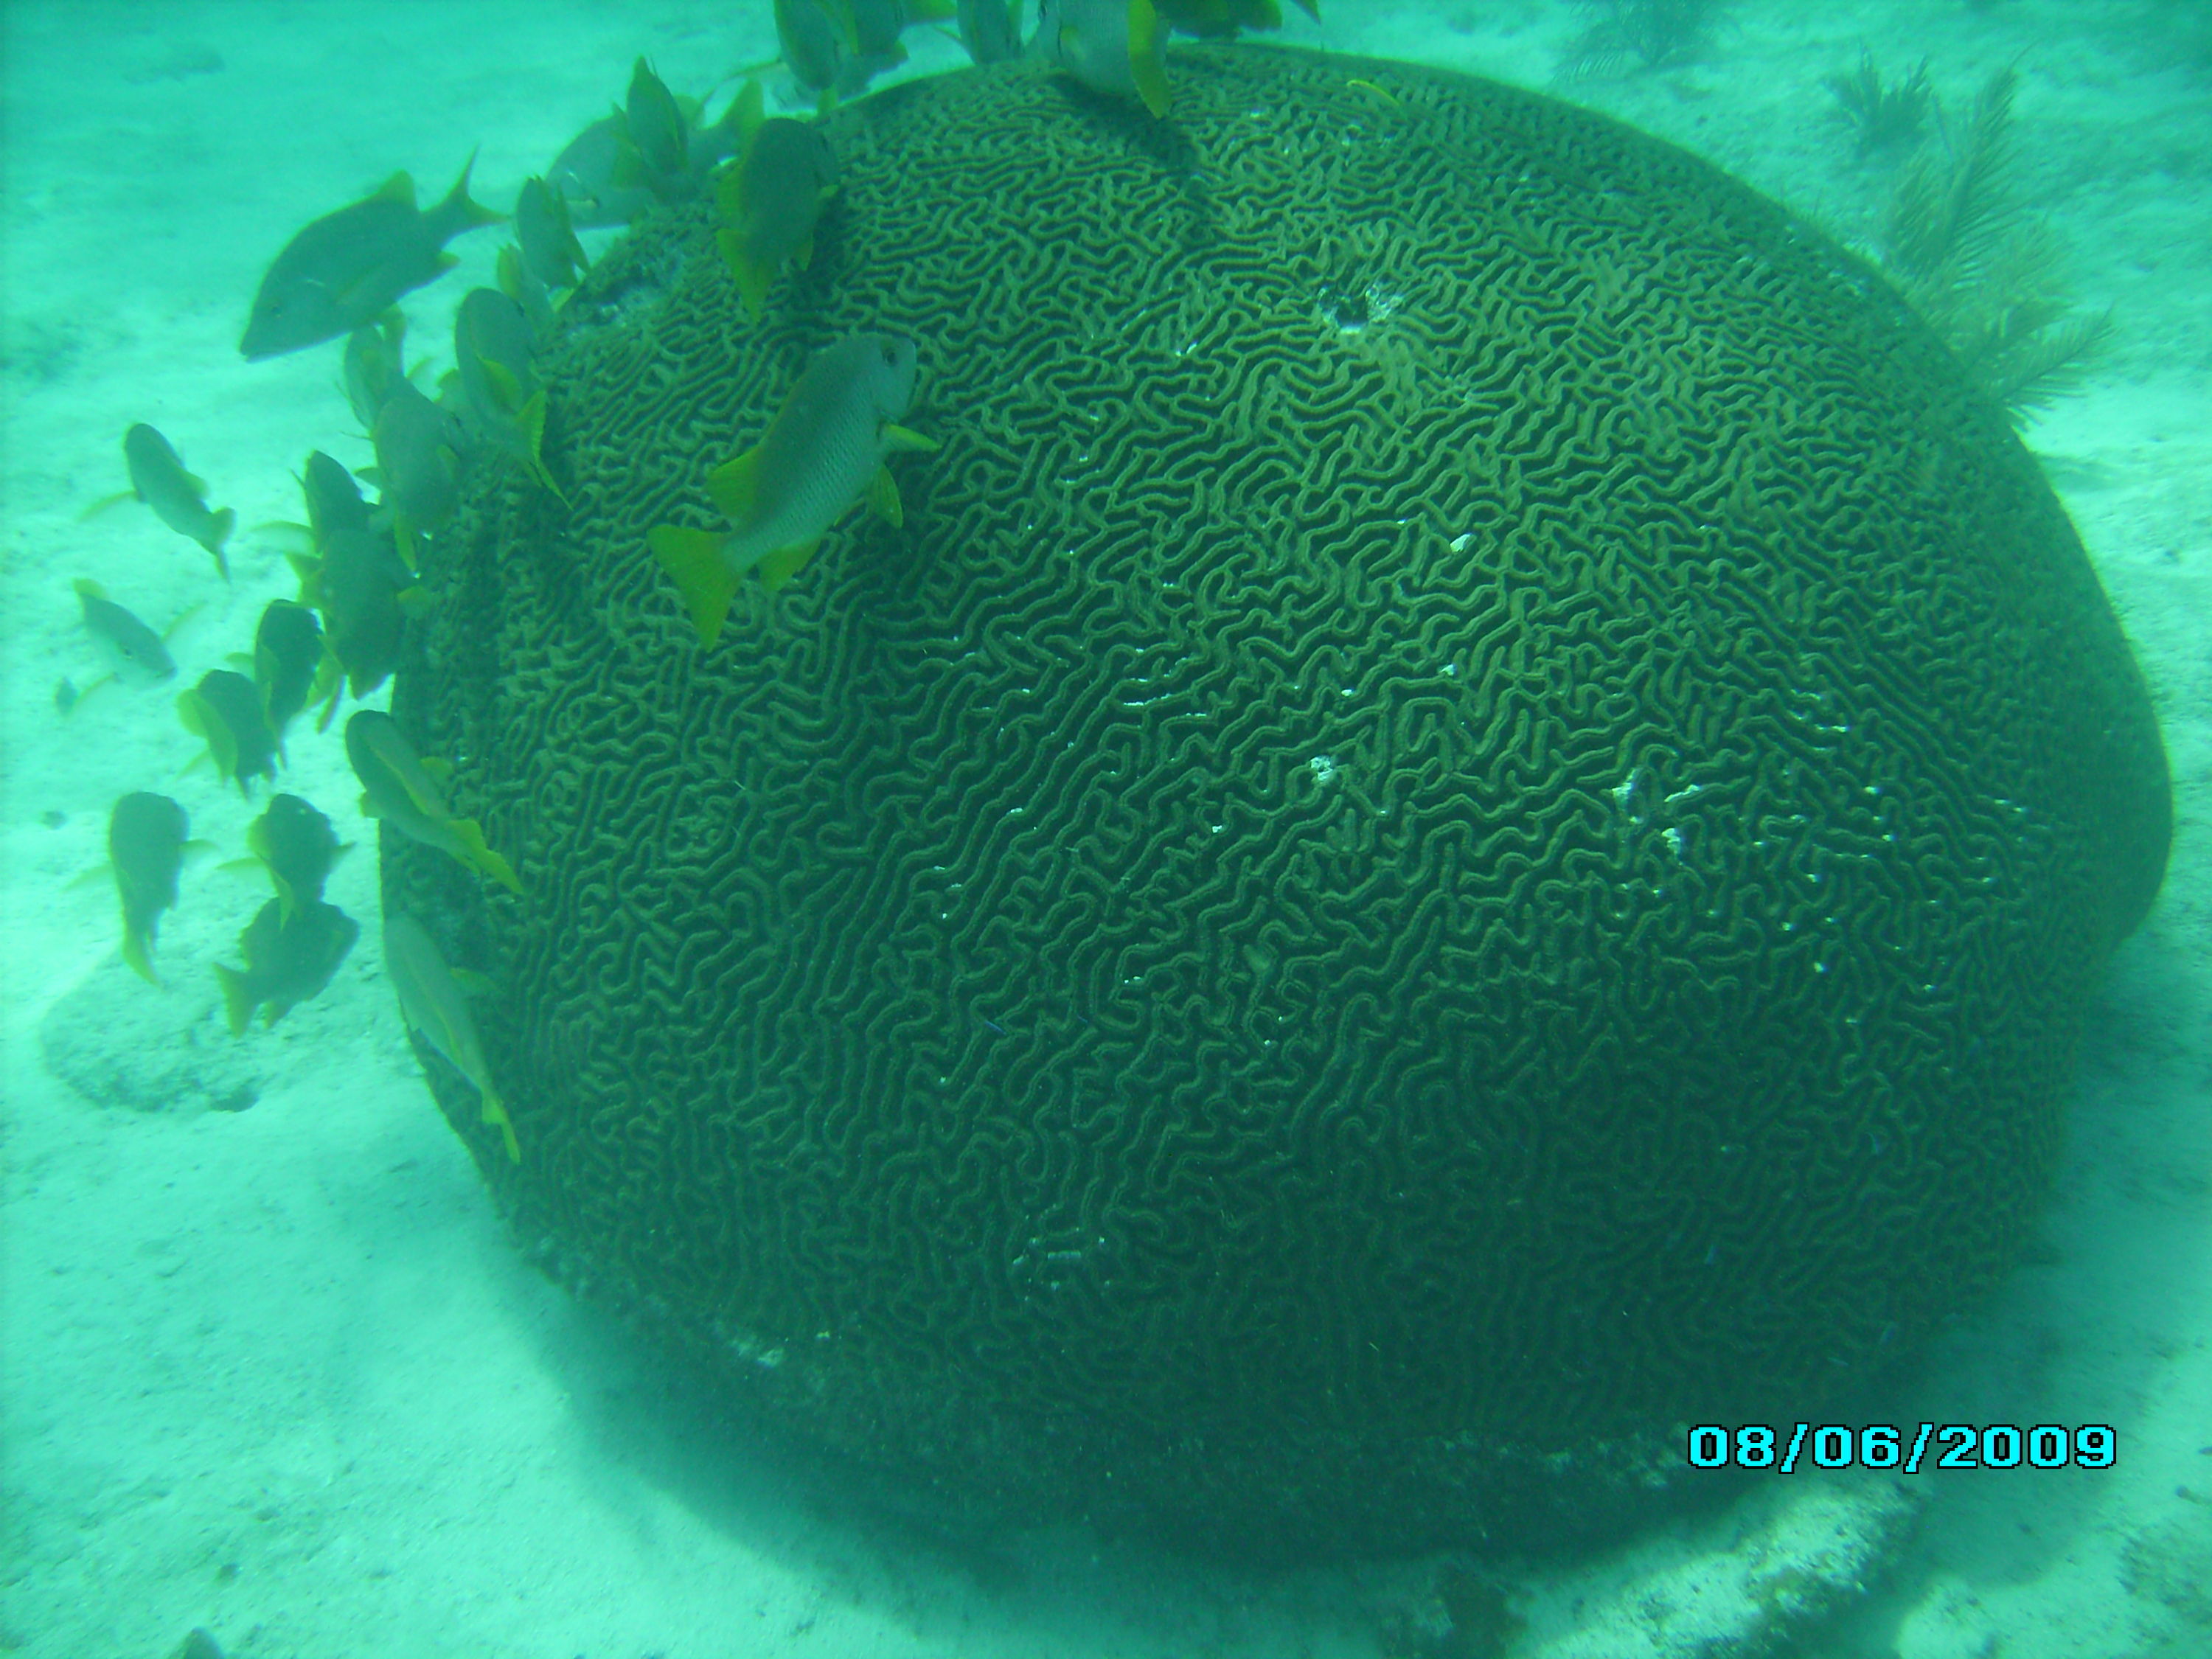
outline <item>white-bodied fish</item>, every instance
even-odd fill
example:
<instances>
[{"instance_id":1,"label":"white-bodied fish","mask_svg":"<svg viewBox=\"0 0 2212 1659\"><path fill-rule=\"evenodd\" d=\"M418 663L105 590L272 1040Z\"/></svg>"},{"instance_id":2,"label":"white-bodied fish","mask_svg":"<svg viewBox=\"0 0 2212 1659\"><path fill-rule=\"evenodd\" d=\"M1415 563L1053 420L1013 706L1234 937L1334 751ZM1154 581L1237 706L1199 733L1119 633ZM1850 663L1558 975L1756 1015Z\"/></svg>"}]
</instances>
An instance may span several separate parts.
<instances>
[{"instance_id":1,"label":"white-bodied fish","mask_svg":"<svg viewBox=\"0 0 2212 1659\"><path fill-rule=\"evenodd\" d=\"M1138 99L1155 118L1165 116L1170 100L1164 54L1170 27L1150 0L1042 0L1038 27L1030 50L1063 69L1091 89L1110 95Z\"/></svg>"},{"instance_id":2,"label":"white-bodied fish","mask_svg":"<svg viewBox=\"0 0 2212 1659\"><path fill-rule=\"evenodd\" d=\"M173 678L178 671L161 636L130 611L109 599L97 583L80 578L72 585L80 600L85 629L100 646L117 678L130 685L144 688Z\"/></svg>"},{"instance_id":3,"label":"white-bodied fish","mask_svg":"<svg viewBox=\"0 0 2212 1659\"><path fill-rule=\"evenodd\" d=\"M313 559L295 559L302 576L301 600L321 613L327 647L343 668L353 696L362 697L383 682L398 665L408 596L420 592L388 529L376 523L351 474L334 459L319 450L309 456L302 480L316 552Z\"/></svg>"},{"instance_id":4,"label":"white-bodied fish","mask_svg":"<svg viewBox=\"0 0 2212 1659\"><path fill-rule=\"evenodd\" d=\"M468 440L456 415L430 399L404 378L392 381L371 432L377 460L375 480L382 492L380 504L404 515L411 529L428 531L443 524L458 503L460 464Z\"/></svg>"},{"instance_id":5,"label":"white-bodied fish","mask_svg":"<svg viewBox=\"0 0 2212 1659\"><path fill-rule=\"evenodd\" d=\"M523 890L509 863L489 846L477 823L453 814L431 769L439 763L420 758L390 715L378 710L360 710L351 716L343 732L348 757L362 787L362 811L411 839L446 854L520 894Z\"/></svg>"},{"instance_id":6,"label":"white-bodied fish","mask_svg":"<svg viewBox=\"0 0 2212 1659\"><path fill-rule=\"evenodd\" d=\"M811 361L757 443L708 475L708 495L732 526L720 533L665 526L651 530L647 544L681 591L702 645L717 639L739 580L757 568L770 589L779 587L805 564L824 534L863 496L871 508L896 526L903 517L896 485L884 462L896 450L935 450L937 443L896 424L911 404L916 380L916 348L911 340L875 333L848 337L822 349Z\"/></svg>"},{"instance_id":7,"label":"white-bodied fish","mask_svg":"<svg viewBox=\"0 0 2212 1659\"><path fill-rule=\"evenodd\" d=\"M646 180L644 165L625 110L618 110L590 124L565 145L546 173L547 181L563 199L574 228L592 228L628 223L658 198ZM676 104L685 122L685 143L692 188L679 193L690 196L716 165L736 150L742 138L735 100L712 125L701 125L702 108L697 100L678 95Z\"/></svg>"},{"instance_id":8,"label":"white-bodied fish","mask_svg":"<svg viewBox=\"0 0 2212 1659\"><path fill-rule=\"evenodd\" d=\"M520 1164L521 1154L513 1124L492 1082L461 981L447 963L428 933L410 914L387 913L384 928L385 962L407 1024L457 1069L479 1093L482 1121L499 1127L509 1161Z\"/></svg>"},{"instance_id":9,"label":"white-bodied fish","mask_svg":"<svg viewBox=\"0 0 2212 1659\"><path fill-rule=\"evenodd\" d=\"M456 314L454 350L465 408L474 432L494 447L517 461L544 487L558 497L560 490L543 462L541 454L547 395L538 379L534 362L536 335L520 303L496 289L477 289L465 295Z\"/></svg>"},{"instance_id":10,"label":"white-bodied fish","mask_svg":"<svg viewBox=\"0 0 2212 1659\"><path fill-rule=\"evenodd\" d=\"M130 428L124 441L127 469L135 497L149 505L166 526L202 545L214 558L225 581L230 580L223 545L235 521L235 513L229 508L210 511L205 501L207 484L185 469L176 452L161 433L149 425L139 423Z\"/></svg>"},{"instance_id":11,"label":"white-bodied fish","mask_svg":"<svg viewBox=\"0 0 2212 1659\"><path fill-rule=\"evenodd\" d=\"M1009 60L1021 55L1020 21L1021 0L957 0L956 15L959 38L975 63L980 65Z\"/></svg>"},{"instance_id":12,"label":"white-bodied fish","mask_svg":"<svg viewBox=\"0 0 2212 1659\"><path fill-rule=\"evenodd\" d=\"M515 214L517 240L529 272L549 289L573 288L590 262L576 236L565 196L540 177L526 180L518 195Z\"/></svg>"}]
</instances>

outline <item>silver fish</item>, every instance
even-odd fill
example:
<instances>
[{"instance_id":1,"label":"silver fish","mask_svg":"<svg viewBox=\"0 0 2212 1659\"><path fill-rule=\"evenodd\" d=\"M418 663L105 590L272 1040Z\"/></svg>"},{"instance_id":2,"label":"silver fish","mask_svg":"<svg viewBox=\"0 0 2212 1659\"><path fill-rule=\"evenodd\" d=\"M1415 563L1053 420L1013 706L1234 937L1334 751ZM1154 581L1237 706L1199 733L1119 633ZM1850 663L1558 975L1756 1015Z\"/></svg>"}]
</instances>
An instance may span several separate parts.
<instances>
[{"instance_id":1,"label":"silver fish","mask_svg":"<svg viewBox=\"0 0 2212 1659\"><path fill-rule=\"evenodd\" d=\"M387 912L384 927L385 965L398 998L404 1022L459 1072L479 1093L482 1121L499 1127L509 1161L520 1163L520 1152L512 1122L492 1082L460 979L452 971L423 927L406 912Z\"/></svg>"},{"instance_id":2,"label":"silver fish","mask_svg":"<svg viewBox=\"0 0 2212 1659\"><path fill-rule=\"evenodd\" d=\"M959 36L974 62L980 65L1010 60L1019 56L1022 49L1019 21L1021 0L957 0L956 20Z\"/></svg>"},{"instance_id":3,"label":"silver fish","mask_svg":"<svg viewBox=\"0 0 2212 1659\"><path fill-rule=\"evenodd\" d=\"M235 512L228 508L210 512L205 502L206 483L186 471L176 452L161 433L149 425L139 422L128 429L124 444L127 469L136 498L148 504L166 526L200 544L213 556L223 579L230 579L223 545L235 522Z\"/></svg>"},{"instance_id":4,"label":"silver fish","mask_svg":"<svg viewBox=\"0 0 2212 1659\"><path fill-rule=\"evenodd\" d=\"M860 499L895 525L902 518L898 493L884 461L895 450L935 450L937 443L896 424L912 401L916 379L916 349L912 340L865 333L842 339L816 353L756 446L714 470L707 479L708 495L731 524L720 533L663 524L648 532L648 546L678 585L702 645L716 639L739 580L756 568L770 589L781 586L805 563L823 536Z\"/></svg>"},{"instance_id":5,"label":"silver fish","mask_svg":"<svg viewBox=\"0 0 2212 1659\"><path fill-rule=\"evenodd\" d=\"M98 584L81 578L72 585L80 600L84 627L98 644L118 680L138 687L150 686L175 677L177 667L161 636L129 610L108 599Z\"/></svg>"},{"instance_id":6,"label":"silver fish","mask_svg":"<svg viewBox=\"0 0 2212 1659\"><path fill-rule=\"evenodd\" d=\"M526 179L519 194L515 215L517 239L529 272L550 289L573 288L589 262L575 235L565 198L540 177Z\"/></svg>"}]
</instances>

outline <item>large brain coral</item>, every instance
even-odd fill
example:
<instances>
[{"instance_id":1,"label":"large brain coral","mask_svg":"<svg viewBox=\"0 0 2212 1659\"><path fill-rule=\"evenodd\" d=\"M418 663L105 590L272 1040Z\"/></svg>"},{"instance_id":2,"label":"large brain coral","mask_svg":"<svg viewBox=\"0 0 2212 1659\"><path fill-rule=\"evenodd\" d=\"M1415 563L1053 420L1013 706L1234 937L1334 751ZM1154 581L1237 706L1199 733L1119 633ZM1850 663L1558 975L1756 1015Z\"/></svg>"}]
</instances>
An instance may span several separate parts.
<instances>
[{"instance_id":1,"label":"large brain coral","mask_svg":"<svg viewBox=\"0 0 2212 1659\"><path fill-rule=\"evenodd\" d=\"M526 1240L693 1348L802 1431L959 1494L1186 1519L1256 1540L1367 1545L1592 1523L1595 1491L1661 1479L1680 1422L1803 1416L1986 1288L2016 1249L2051 1169L2069 1065L2096 973L2158 886L2169 828L2164 758L2138 673L2072 529L2006 422L1866 269L1753 193L1669 147L1553 100L1439 72L1243 47L1179 52L1168 122L1019 65L903 85L834 118L843 180L813 265L748 323L699 209L656 218L594 272L550 356L549 461L571 506L516 477L491 479L429 568L442 599L399 677L396 712L524 875L519 898L387 836L385 895L503 988L477 1013L524 1153L511 1167L465 1084L430 1058L437 1091ZM932 455L898 457L905 528L856 517L779 597L750 586L707 653L645 545L657 522L714 523L704 473L756 435L812 349L867 328L919 340Z\"/></svg>"}]
</instances>

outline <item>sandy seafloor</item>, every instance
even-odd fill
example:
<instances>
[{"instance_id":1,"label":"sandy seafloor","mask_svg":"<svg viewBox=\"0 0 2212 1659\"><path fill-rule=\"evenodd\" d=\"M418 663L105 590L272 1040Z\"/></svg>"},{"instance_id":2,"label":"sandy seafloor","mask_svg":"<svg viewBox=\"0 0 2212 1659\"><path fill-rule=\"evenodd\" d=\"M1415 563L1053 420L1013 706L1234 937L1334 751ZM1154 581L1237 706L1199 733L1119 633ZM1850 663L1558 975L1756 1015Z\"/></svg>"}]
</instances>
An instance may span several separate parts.
<instances>
[{"instance_id":1,"label":"sandy seafloor","mask_svg":"<svg viewBox=\"0 0 2212 1659\"><path fill-rule=\"evenodd\" d=\"M204 555L135 505L79 517L123 483L119 437L137 420L160 426L246 527L302 516L295 475L311 447L369 464L338 388L337 345L248 365L235 345L259 273L296 228L407 168L433 198L475 148L477 194L498 207L622 92L636 55L694 94L774 52L766 6L662 0L168 3L5 6L4 802L0 802L0 1025L7 1037L0 1651L58 1659L167 1656L198 1625L234 1655L714 1659L733 1655L1450 1655L1494 1650L1441 1618L1435 1562L1249 1574L1056 1534L963 1551L875 1517L857 1494L729 1433L617 1324L523 1265L420 1079L379 963L373 842L337 741L298 732L282 786L319 803L356 842L329 895L368 926L333 987L274 1029L233 1043L209 972L261 898L256 879L203 862L161 933L162 991L120 967L113 891L99 875L109 804L132 788L172 793L230 859L253 811L191 759L173 692L105 690L63 720L52 688L99 673L68 584L88 575L157 625L179 614L179 685L247 647L261 606L295 586L273 538L242 531L226 588ZM1293 40L1447 64L1585 100L1686 145L1850 238L1868 233L1884 173L1856 160L1819 82L1869 50L1894 75L1921 59L1955 106L1997 65L2016 61L2021 180L2069 238L2081 303L2115 309L2117 339L2085 386L2028 430L2133 638L2165 726L2179 808L2172 870L2155 913L2118 956L2082 1059L2068 1161L2029 1264L1945 1338L1913 1409L1938 1420L2116 1424L2121 1455L2112 1470L1921 1474L1912 1534L1838 1620L1801 1620L1792 1651L1949 1659L2212 1656L2212 8L2197 0L1748 0L1702 60L1664 72L1561 78L1579 13L1547 0L1382 6L1329 0L1325 28L1293 18ZM1726 1516L1580 1570L1530 1569L1516 1580L1522 1653L1748 1653L1765 1638L1700 1610L1772 1535ZM414 355L439 355L459 296L491 279L496 232L459 239L460 268L406 301ZM911 74L957 68L957 48L917 30ZM250 1110L216 1109L231 1085L258 1091Z\"/></svg>"}]
</instances>

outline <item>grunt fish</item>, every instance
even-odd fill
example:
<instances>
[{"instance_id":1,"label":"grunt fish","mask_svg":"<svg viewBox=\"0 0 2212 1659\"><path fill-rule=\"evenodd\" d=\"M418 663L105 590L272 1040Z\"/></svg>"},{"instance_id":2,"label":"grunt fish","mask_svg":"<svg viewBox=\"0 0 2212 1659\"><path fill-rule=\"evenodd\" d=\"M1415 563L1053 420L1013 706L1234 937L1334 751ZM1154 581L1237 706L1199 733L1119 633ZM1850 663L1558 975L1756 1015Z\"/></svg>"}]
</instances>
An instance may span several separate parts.
<instances>
[{"instance_id":1,"label":"grunt fish","mask_svg":"<svg viewBox=\"0 0 2212 1659\"><path fill-rule=\"evenodd\" d=\"M135 497L149 505L166 526L202 545L215 559L219 572L227 582L230 578L223 545L235 522L235 513L229 508L210 511L206 505L207 484L186 471L174 449L162 434L149 424L138 423L128 428L124 443L127 469Z\"/></svg>"},{"instance_id":2,"label":"grunt fish","mask_svg":"<svg viewBox=\"0 0 2212 1659\"><path fill-rule=\"evenodd\" d=\"M836 160L826 135L811 125L782 117L763 120L752 130L736 164L721 173L716 190L718 223L716 240L750 315L761 317L770 285L787 264L795 260L802 269L812 262L816 224L838 185Z\"/></svg>"},{"instance_id":3,"label":"grunt fish","mask_svg":"<svg viewBox=\"0 0 2212 1659\"><path fill-rule=\"evenodd\" d=\"M281 898L268 900L240 936L239 947L246 964L241 969L218 964L214 968L224 994L228 1025L234 1036L243 1035L255 1012L262 1012L266 1026L273 1026L291 1007L319 994L328 984L358 937L358 925L334 906L313 898L290 907Z\"/></svg>"},{"instance_id":4,"label":"grunt fish","mask_svg":"<svg viewBox=\"0 0 2212 1659\"><path fill-rule=\"evenodd\" d=\"M490 1080L489 1072L459 978L448 966L428 933L410 914L387 913L384 927L385 961L407 1025L456 1068L479 1094L482 1121L499 1127L509 1161L520 1164L521 1155L513 1123Z\"/></svg>"},{"instance_id":5,"label":"grunt fish","mask_svg":"<svg viewBox=\"0 0 2212 1659\"><path fill-rule=\"evenodd\" d=\"M79 599L84 626L103 652L116 678L133 686L148 687L175 677L177 668L162 637L129 610L108 599L98 583L79 578L72 586Z\"/></svg>"},{"instance_id":6,"label":"grunt fish","mask_svg":"<svg viewBox=\"0 0 2212 1659\"><path fill-rule=\"evenodd\" d=\"M500 222L501 216L471 200L467 193L473 156L445 199L426 212L417 207L414 185L406 173L397 173L372 196L313 221L297 233L277 256L261 281L240 349L249 361L270 358L344 335L379 317L404 294L430 282L459 261L443 250L446 242L468 229Z\"/></svg>"},{"instance_id":7,"label":"grunt fish","mask_svg":"<svg viewBox=\"0 0 2212 1659\"><path fill-rule=\"evenodd\" d=\"M118 798L111 811L107 842L109 859L121 903L123 927L122 955L134 971L151 983L160 984L150 959L161 913L177 904L179 875L188 836L188 819L183 808L166 796L140 791Z\"/></svg>"},{"instance_id":8,"label":"grunt fish","mask_svg":"<svg viewBox=\"0 0 2212 1659\"><path fill-rule=\"evenodd\" d=\"M802 567L828 530L864 496L871 508L896 525L902 520L897 489L883 461L894 451L936 449L936 442L897 425L912 400L916 378L916 348L912 341L877 333L848 337L823 349L810 362L757 444L708 474L708 494L732 526L720 533L665 525L648 533L648 546L678 586L702 646L717 638L739 580L757 567L770 589L779 587Z\"/></svg>"},{"instance_id":9,"label":"grunt fish","mask_svg":"<svg viewBox=\"0 0 2212 1659\"><path fill-rule=\"evenodd\" d=\"M420 843L438 849L520 894L522 887L507 860L489 847L477 822L453 814L432 770L435 763L421 759L388 714L362 709L349 718L343 733L348 757L363 788L362 811Z\"/></svg>"}]
</instances>

